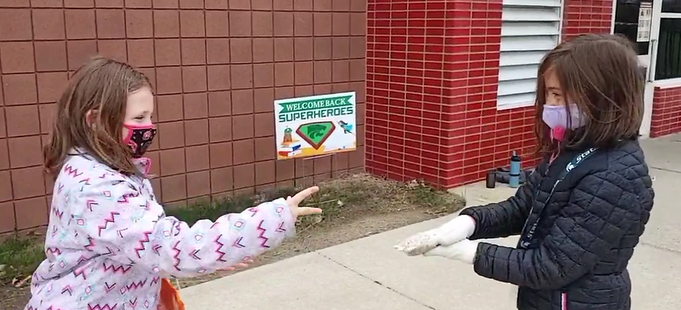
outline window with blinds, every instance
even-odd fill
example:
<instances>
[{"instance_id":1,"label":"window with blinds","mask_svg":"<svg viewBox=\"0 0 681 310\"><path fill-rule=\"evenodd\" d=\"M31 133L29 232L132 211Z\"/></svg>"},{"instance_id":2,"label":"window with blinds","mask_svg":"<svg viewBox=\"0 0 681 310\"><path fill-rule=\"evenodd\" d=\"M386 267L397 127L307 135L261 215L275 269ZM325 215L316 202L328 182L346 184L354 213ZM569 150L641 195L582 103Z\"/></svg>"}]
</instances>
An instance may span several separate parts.
<instances>
[{"instance_id":1,"label":"window with blinds","mask_svg":"<svg viewBox=\"0 0 681 310\"><path fill-rule=\"evenodd\" d=\"M499 109L527 106L534 103L538 67L543 57L558 44L560 37L562 17L562 0L503 0L500 67L497 105Z\"/></svg>"}]
</instances>

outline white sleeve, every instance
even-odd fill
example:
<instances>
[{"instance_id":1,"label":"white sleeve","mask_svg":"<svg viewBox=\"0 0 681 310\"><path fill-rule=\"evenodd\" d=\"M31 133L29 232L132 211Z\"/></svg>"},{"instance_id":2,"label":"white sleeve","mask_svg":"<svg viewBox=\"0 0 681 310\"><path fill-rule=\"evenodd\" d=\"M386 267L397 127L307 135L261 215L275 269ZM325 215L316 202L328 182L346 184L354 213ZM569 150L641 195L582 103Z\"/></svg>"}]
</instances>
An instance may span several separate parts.
<instances>
[{"instance_id":1,"label":"white sleeve","mask_svg":"<svg viewBox=\"0 0 681 310\"><path fill-rule=\"evenodd\" d=\"M70 224L79 232L86 235L89 241L88 249L106 255L124 257L130 261L123 262L145 266L152 272L169 274L178 277L190 277L212 272L232 266L245 260L253 258L280 245L286 238L295 236L295 219L284 199L279 199L250 208L239 214L226 214L215 221L201 220L192 226L173 217L167 217L158 203L141 194L134 184L122 179L114 180L109 179L87 186L69 202L73 216Z\"/></svg>"}]
</instances>

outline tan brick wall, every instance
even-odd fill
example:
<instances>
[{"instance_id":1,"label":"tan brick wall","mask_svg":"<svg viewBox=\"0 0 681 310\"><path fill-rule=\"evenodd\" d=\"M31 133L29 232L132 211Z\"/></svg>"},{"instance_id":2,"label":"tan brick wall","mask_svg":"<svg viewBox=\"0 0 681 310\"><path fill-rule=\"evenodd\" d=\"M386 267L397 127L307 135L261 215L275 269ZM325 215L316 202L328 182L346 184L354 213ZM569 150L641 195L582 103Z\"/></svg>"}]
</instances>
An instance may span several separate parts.
<instances>
[{"instance_id":1,"label":"tan brick wall","mask_svg":"<svg viewBox=\"0 0 681 310\"><path fill-rule=\"evenodd\" d=\"M160 176L152 181L160 198L165 203L181 205L203 197L250 193L270 187L318 182L353 169L363 170L365 65L365 0L64 0L0 0L0 213L0 234L37 227L46 223L53 184L41 174L41 148L49 129L55 102L70 74L89 57L98 54L128 62L144 71L152 79L157 95L156 120L160 133L148 155L154 160L153 173ZM358 92L359 151L309 160L275 161L273 100L277 99L351 90Z\"/></svg>"}]
</instances>

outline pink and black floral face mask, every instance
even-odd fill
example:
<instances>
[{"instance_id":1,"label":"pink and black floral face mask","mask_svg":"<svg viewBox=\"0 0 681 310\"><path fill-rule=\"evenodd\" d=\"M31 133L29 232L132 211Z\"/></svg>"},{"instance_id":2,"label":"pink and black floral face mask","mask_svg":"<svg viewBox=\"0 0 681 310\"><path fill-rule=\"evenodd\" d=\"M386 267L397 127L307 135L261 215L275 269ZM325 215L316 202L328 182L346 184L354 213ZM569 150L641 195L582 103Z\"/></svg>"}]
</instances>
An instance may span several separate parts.
<instances>
[{"instance_id":1,"label":"pink and black floral face mask","mask_svg":"<svg viewBox=\"0 0 681 310\"><path fill-rule=\"evenodd\" d=\"M129 130L127 135L123 141L126 144L131 148L134 158L138 158L142 157L148 148L152 143L155 136L157 132L157 130L153 124L149 125L136 125L124 124L125 128Z\"/></svg>"}]
</instances>

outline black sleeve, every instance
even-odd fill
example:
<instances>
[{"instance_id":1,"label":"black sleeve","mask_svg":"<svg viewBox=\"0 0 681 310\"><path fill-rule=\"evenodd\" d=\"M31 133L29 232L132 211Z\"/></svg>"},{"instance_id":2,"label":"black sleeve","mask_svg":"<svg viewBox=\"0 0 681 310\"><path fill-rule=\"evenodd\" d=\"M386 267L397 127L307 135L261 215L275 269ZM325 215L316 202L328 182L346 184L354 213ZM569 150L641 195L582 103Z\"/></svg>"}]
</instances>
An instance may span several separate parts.
<instances>
[{"instance_id":1,"label":"black sleeve","mask_svg":"<svg viewBox=\"0 0 681 310\"><path fill-rule=\"evenodd\" d=\"M475 233L468 239L500 238L520 234L523 227L527 219L533 202L535 193L541 179L540 169L536 169L530 175L525 183L519 187L515 195L504 201L481 206L466 208L459 215L469 215L475 220L476 224Z\"/></svg>"},{"instance_id":2,"label":"black sleeve","mask_svg":"<svg viewBox=\"0 0 681 310\"><path fill-rule=\"evenodd\" d=\"M631 190L626 190L628 181L621 176L611 172L603 172L589 175L581 180L571 194L567 203L544 239L536 249L523 250L483 243L479 243L473 269L481 276L537 290L549 290L562 288L590 271L608 251L617 246L626 232L640 223L641 208L636 194Z\"/></svg>"}]
</instances>

